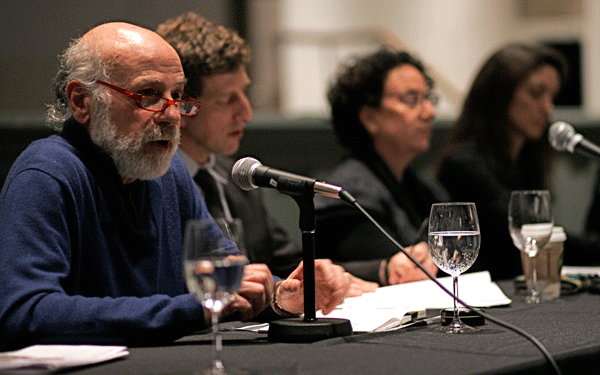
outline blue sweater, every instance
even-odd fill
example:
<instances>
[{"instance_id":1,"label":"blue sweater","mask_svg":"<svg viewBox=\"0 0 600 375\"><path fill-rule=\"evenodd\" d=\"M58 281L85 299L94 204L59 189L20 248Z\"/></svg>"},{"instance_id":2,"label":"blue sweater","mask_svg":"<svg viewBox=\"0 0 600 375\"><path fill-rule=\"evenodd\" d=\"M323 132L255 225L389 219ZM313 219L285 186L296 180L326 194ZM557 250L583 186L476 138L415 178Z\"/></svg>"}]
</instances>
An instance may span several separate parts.
<instances>
[{"instance_id":1,"label":"blue sweater","mask_svg":"<svg viewBox=\"0 0 600 375\"><path fill-rule=\"evenodd\" d=\"M182 160L176 154L167 173L158 179L124 185L110 156L92 143L85 129L72 120L67 122L63 133L34 142L15 161L0 195L0 350L12 349L36 343L69 343L147 345L171 341L205 326L202 306L187 291L182 273L182 238L186 221L193 218L211 218ZM222 235L213 220L206 235L217 240Z\"/></svg>"}]
</instances>

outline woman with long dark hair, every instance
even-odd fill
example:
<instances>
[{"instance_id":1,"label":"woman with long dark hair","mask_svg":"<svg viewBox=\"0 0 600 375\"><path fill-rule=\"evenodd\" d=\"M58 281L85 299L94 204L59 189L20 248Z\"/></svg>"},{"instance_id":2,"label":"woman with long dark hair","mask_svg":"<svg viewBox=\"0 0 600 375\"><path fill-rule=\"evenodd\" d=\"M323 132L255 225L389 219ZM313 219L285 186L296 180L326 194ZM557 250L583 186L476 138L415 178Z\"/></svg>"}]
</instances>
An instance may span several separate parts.
<instances>
[{"instance_id":1,"label":"woman with long dark hair","mask_svg":"<svg viewBox=\"0 0 600 375\"><path fill-rule=\"evenodd\" d=\"M470 271L489 270L493 279L507 279L522 274L520 253L513 244L508 231L508 206L511 190L550 189L550 175L552 152L546 139L550 115L554 107L554 100L567 78L567 68L565 58L555 50L542 46L518 43L508 45L495 52L485 63L477 75L465 100L461 114L452 130L448 143L441 156L438 172L439 181L447 188L453 200L475 202L481 226L482 244L480 255Z\"/></svg>"}]
</instances>

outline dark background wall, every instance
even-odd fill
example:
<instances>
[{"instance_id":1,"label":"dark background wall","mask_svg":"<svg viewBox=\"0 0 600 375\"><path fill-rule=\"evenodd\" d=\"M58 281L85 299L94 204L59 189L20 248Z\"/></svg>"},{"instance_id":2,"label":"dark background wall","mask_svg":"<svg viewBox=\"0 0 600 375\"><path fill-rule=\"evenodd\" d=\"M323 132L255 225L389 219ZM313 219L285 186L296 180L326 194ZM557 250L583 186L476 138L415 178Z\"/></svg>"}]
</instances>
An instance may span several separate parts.
<instances>
[{"instance_id":1,"label":"dark background wall","mask_svg":"<svg viewBox=\"0 0 600 375\"><path fill-rule=\"evenodd\" d=\"M110 0L94 1L54 0L27 0L23 1L0 1L0 82L0 116L4 113L22 113L30 111L37 113L44 110L46 104L52 100L51 83L57 69L57 56L71 40L81 35L95 25L109 21L126 21L152 29L169 18L174 17L186 11L195 11L213 21L238 30L245 30L244 11L246 0L181 0L166 2L139 0Z\"/></svg>"}]
</instances>

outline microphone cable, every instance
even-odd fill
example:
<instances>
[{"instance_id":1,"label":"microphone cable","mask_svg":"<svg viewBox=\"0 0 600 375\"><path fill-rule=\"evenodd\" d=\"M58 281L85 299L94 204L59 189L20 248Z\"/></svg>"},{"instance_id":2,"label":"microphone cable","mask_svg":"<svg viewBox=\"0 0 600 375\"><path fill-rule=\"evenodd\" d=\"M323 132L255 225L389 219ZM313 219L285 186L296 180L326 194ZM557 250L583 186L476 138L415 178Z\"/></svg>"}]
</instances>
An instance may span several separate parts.
<instances>
[{"instance_id":1,"label":"microphone cable","mask_svg":"<svg viewBox=\"0 0 600 375\"><path fill-rule=\"evenodd\" d=\"M405 255L418 267L438 286L446 293L469 310L482 317L498 325L514 332L524 337L530 341L539 349L550 364L557 375L561 375L561 372L554 359L542 343L532 335L525 331L509 323L503 321L488 314L474 308L457 297L450 290L445 287L429 272L390 235L386 231L357 201L351 194L342 189L339 194L341 199L350 205L356 208L367 217L386 238Z\"/></svg>"}]
</instances>

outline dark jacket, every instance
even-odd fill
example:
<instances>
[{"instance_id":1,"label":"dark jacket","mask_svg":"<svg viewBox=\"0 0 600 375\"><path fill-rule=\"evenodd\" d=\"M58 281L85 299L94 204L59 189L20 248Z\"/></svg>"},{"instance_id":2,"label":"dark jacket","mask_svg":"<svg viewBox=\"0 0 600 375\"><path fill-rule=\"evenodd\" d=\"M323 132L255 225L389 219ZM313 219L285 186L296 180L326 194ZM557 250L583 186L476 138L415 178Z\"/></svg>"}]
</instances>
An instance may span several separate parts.
<instances>
[{"instance_id":1,"label":"dark jacket","mask_svg":"<svg viewBox=\"0 0 600 375\"><path fill-rule=\"evenodd\" d=\"M512 278L523 273L521 267L520 252L514 245L510 236L508 226L508 208L511 190L542 189L542 186L532 186L529 179L527 166L523 165L513 172L513 181L507 181L502 177L494 160L491 156L473 146L465 146L455 150L444 157L441 162L438 176L439 180L446 188L454 201L475 202L480 224L481 236L481 248L477 259L469 271L475 271L488 270L494 280Z\"/></svg>"},{"instance_id":2,"label":"dark jacket","mask_svg":"<svg viewBox=\"0 0 600 375\"><path fill-rule=\"evenodd\" d=\"M230 158L215 155L215 171L227 180L224 189L227 203L233 217L238 218L242 221L244 236L244 244L250 262L267 264L274 275L285 278L297 267L302 258L302 251L301 247L289 239L285 231L277 221L268 212L263 200L261 189L249 190L243 190L233 183L231 172L234 161ZM216 210L212 209L220 202L213 202L205 197L209 212L215 217Z\"/></svg>"},{"instance_id":3,"label":"dark jacket","mask_svg":"<svg viewBox=\"0 0 600 375\"><path fill-rule=\"evenodd\" d=\"M514 245L509 233L508 224L508 209L511 191L516 190L527 190L544 189L544 187L531 181L541 181L540 175L532 178L535 174L543 173L527 162L529 158L525 150L511 172L501 171L494 158L485 151L470 145L465 145L446 155L441 161L438 178L450 193L453 200L474 202L477 208L481 232L481 249L476 261L469 271L488 270L494 280L510 279L522 274L520 252ZM600 262L600 242L597 236L581 237L568 232L564 247L563 262L569 265L592 265ZM558 221L554 225L562 225Z\"/></svg>"},{"instance_id":4,"label":"dark jacket","mask_svg":"<svg viewBox=\"0 0 600 375\"><path fill-rule=\"evenodd\" d=\"M347 158L326 178L327 182L342 187L353 195L361 206L390 234L403 246L409 246L421 241L426 241L427 227L419 233L419 229L428 216L433 203L448 201L448 196L444 189L437 183L423 179L411 168L406 170L402 183L398 182L382 160L374 154ZM327 258L345 267L347 271L366 280L379 282L379 268L382 261L396 254L399 250L377 230L375 226L356 209L339 200L326 197L316 196L315 203L317 221L316 234L316 257Z\"/></svg>"}]
</instances>

